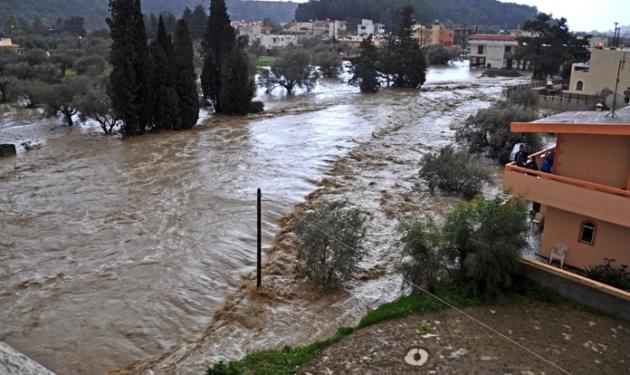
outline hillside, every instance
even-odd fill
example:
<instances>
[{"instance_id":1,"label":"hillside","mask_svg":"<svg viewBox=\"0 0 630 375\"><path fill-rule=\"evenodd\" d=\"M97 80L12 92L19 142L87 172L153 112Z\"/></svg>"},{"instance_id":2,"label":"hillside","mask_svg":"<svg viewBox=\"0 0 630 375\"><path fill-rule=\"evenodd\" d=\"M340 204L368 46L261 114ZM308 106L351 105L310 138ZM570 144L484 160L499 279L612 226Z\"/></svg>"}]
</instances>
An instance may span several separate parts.
<instances>
[{"instance_id":1,"label":"hillside","mask_svg":"<svg viewBox=\"0 0 630 375\"><path fill-rule=\"evenodd\" d=\"M80 16L85 18L88 29L97 29L105 26L105 19L108 14L108 0L1 0L0 5L0 29L2 29L8 18L12 16L22 18L29 22L38 17L42 18L46 24L53 24L58 17ZM293 19L297 4L289 2L233 0L226 0L231 18L235 20L251 20L269 17L279 22L287 22ZM179 17L186 6L193 8L201 2L209 6L209 0L143 0L142 4L144 13L171 12Z\"/></svg>"},{"instance_id":2,"label":"hillside","mask_svg":"<svg viewBox=\"0 0 630 375\"><path fill-rule=\"evenodd\" d=\"M390 0L386 1L378 0L309 0L308 3L300 4L296 12L296 18L300 20L319 19L335 19L358 20L365 18L377 20L386 24L390 25L396 11L410 2L416 10L416 16L422 23L429 23L437 19L443 22L461 24L497 25L515 28L526 20L534 18L538 12L536 8L512 3L503 3L496 0Z\"/></svg>"}]
</instances>

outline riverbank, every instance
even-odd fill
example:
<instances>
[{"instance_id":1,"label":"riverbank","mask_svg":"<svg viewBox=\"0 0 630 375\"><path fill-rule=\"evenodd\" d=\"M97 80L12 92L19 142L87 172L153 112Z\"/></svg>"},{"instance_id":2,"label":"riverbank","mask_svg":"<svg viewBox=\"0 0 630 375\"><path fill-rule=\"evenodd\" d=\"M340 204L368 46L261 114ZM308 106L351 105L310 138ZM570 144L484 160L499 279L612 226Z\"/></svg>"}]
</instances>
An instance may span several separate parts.
<instances>
[{"instance_id":1,"label":"riverbank","mask_svg":"<svg viewBox=\"0 0 630 375\"><path fill-rule=\"evenodd\" d=\"M263 270L263 288L257 292L253 278L245 279L238 291L230 295L202 335L192 342L183 343L158 356L135 363L113 374L156 372L170 374L190 374L203 372L213 363L242 357L247 353L262 347L293 346L332 336L339 327L354 325L368 310L397 298L401 294L400 278L393 270L393 265L398 258L398 220L411 213L430 212L439 215L447 211L459 200L455 197L430 195L418 177L419 161L424 154L452 142L454 131L468 116L498 100L502 91L502 80L481 80L477 82L446 82L428 86L423 93L398 91L398 101L375 107L363 113L367 123L375 120L369 116L386 110L390 113L366 141L362 142L345 156L332 163L326 177L320 182L316 191L308 195L305 202L296 206L292 213L283 217L273 247L267 252ZM293 275L294 256L292 243L291 222L301 212L322 199L346 199L361 209L368 217L368 255L355 279L335 294L323 296L304 283L295 281ZM489 187L488 193L498 192L497 184ZM497 180L501 173L497 167Z\"/></svg>"},{"instance_id":2,"label":"riverbank","mask_svg":"<svg viewBox=\"0 0 630 375\"><path fill-rule=\"evenodd\" d=\"M481 373L559 374L624 373L630 369L630 353L626 348L629 339L627 323L613 319L576 304L532 283L525 283L521 292L512 292L506 297L490 304L458 293L461 289L453 285L441 285L435 296L457 308L452 308L428 295L405 297L381 306L367 314L356 327L341 328L330 338L299 347L251 353L241 360L216 365L209 374L234 375L261 373L272 375L345 373L350 372L389 374L415 374L419 372L458 374ZM405 363L406 354L418 346L429 354L421 368Z\"/></svg>"}]
</instances>

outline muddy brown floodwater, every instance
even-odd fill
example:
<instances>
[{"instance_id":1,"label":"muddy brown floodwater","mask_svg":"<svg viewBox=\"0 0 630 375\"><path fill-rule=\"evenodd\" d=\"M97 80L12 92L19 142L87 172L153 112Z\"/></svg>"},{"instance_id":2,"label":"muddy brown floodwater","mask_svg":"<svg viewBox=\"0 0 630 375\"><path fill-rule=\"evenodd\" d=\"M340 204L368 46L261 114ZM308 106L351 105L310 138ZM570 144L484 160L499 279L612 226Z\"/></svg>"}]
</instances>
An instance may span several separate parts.
<instances>
[{"instance_id":1,"label":"muddy brown floodwater","mask_svg":"<svg viewBox=\"0 0 630 375\"><path fill-rule=\"evenodd\" d=\"M431 70L425 92L385 90L377 95L360 95L356 89L337 82L323 82L314 92L292 98L265 97L268 113L240 119L208 118L192 131L148 135L123 141L116 137L102 137L95 127L64 128L37 113L13 110L0 114L0 141L16 143L31 141L43 147L27 152L21 148L17 158L0 161L0 338L59 374L102 374L117 367L140 373L151 369L159 373L201 373L214 361L235 358L254 348L299 343L329 334L339 325L352 324L369 308L394 298L400 293L399 280L390 270L396 253L395 228L400 214L419 208L441 212L453 202L451 198L429 198L417 180L418 158L427 151L452 141L453 127L500 96L505 80L479 79L463 65ZM370 218L370 254L357 278L342 292L323 298L292 279L290 237L286 232L295 205L307 201L306 205L326 197L344 197L357 204ZM264 193L265 290L258 294L251 292L251 275L255 265L255 193L258 186Z\"/></svg>"}]
</instances>

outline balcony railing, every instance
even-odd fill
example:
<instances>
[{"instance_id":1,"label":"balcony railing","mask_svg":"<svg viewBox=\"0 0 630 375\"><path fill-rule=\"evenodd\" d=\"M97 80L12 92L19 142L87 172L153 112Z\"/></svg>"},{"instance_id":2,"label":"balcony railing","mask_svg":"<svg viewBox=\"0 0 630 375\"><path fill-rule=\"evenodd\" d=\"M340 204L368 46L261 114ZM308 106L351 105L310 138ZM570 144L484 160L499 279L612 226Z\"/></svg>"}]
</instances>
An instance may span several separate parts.
<instances>
[{"instance_id":1,"label":"balcony railing","mask_svg":"<svg viewBox=\"0 0 630 375\"><path fill-rule=\"evenodd\" d=\"M609 186L559 175L539 171L518 166L514 163L511 163L505 166L507 171L519 172L541 178L542 179L555 181L591 190L618 195L630 198L630 191ZM533 154L532 156L539 155L537 154ZM542 152L538 154L545 153Z\"/></svg>"},{"instance_id":2,"label":"balcony railing","mask_svg":"<svg viewBox=\"0 0 630 375\"><path fill-rule=\"evenodd\" d=\"M514 195L530 201L536 202L562 210L572 212L587 217L598 219L630 228L630 191L597 183L521 167L511 163L505 166L504 187ZM532 155L538 161L545 152L555 152L551 149Z\"/></svg>"}]
</instances>

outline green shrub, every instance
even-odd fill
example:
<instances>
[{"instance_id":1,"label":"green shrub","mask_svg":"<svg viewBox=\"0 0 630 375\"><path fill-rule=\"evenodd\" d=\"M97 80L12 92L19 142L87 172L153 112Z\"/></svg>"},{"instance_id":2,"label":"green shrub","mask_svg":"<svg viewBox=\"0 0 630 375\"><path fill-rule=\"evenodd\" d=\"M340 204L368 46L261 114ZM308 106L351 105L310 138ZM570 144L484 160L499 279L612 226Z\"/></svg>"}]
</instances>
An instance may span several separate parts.
<instances>
[{"instance_id":1,"label":"green shrub","mask_svg":"<svg viewBox=\"0 0 630 375\"><path fill-rule=\"evenodd\" d=\"M332 78L337 77L342 70L342 60L339 54L333 52L327 51L317 53L313 56L314 64L318 66L323 77Z\"/></svg>"},{"instance_id":2,"label":"green shrub","mask_svg":"<svg viewBox=\"0 0 630 375\"><path fill-rule=\"evenodd\" d=\"M630 291L630 272L629 274L625 268L614 268L608 265L589 266L586 270L585 276L589 278L617 288Z\"/></svg>"},{"instance_id":3,"label":"green shrub","mask_svg":"<svg viewBox=\"0 0 630 375\"><path fill-rule=\"evenodd\" d=\"M468 118L462 128L456 130L456 140L461 143L466 144L472 152L484 154L504 165L510 161L510 154L513 146L518 143L527 143L530 150L538 150L542 144L540 136L534 133L512 133L509 126L513 122L529 122L539 118L534 110L508 102L500 102L491 107L480 111L475 115Z\"/></svg>"},{"instance_id":4,"label":"green shrub","mask_svg":"<svg viewBox=\"0 0 630 375\"><path fill-rule=\"evenodd\" d=\"M421 288L434 292L438 281L445 268L445 258L441 246L441 234L439 229L430 218L419 219L417 218L412 218L402 222L401 228L403 232L403 236L401 240L403 244L402 254L402 258L397 268L403 277L403 283L415 293L421 292Z\"/></svg>"},{"instance_id":5,"label":"green shrub","mask_svg":"<svg viewBox=\"0 0 630 375\"><path fill-rule=\"evenodd\" d=\"M452 145L441 148L438 154L426 154L422 160L422 167L420 171L420 177L426 180L430 190L433 191L437 188L444 191L454 193L461 193L467 198L471 198L481 191L484 182L491 182L490 174L488 170L482 163L478 156L472 154L466 150L456 150Z\"/></svg>"},{"instance_id":6,"label":"green shrub","mask_svg":"<svg viewBox=\"0 0 630 375\"><path fill-rule=\"evenodd\" d=\"M489 199L480 196L471 202L462 202L450 213L446 217L442 232L450 264L455 265L454 277L470 286L474 295L492 298L503 294L505 290L511 287L519 269L519 259L523 249L527 246L527 210L523 202L516 200L509 200L505 197L501 196Z\"/></svg>"},{"instance_id":7,"label":"green shrub","mask_svg":"<svg viewBox=\"0 0 630 375\"><path fill-rule=\"evenodd\" d=\"M432 44L422 48L427 60L429 65L446 65L450 61L455 59L461 55L461 50L454 48L447 48L440 44Z\"/></svg>"},{"instance_id":8,"label":"green shrub","mask_svg":"<svg viewBox=\"0 0 630 375\"><path fill-rule=\"evenodd\" d=\"M482 75L483 76L492 78L499 77L521 77L521 73L518 70L505 68L501 68L499 69L489 69L484 71Z\"/></svg>"},{"instance_id":9,"label":"green shrub","mask_svg":"<svg viewBox=\"0 0 630 375\"><path fill-rule=\"evenodd\" d=\"M341 282L349 279L366 252L363 246L365 234L365 219L358 209L349 207L349 203L345 201L337 201L333 202L324 202L318 205L312 210L305 213L296 220L294 229L297 239L297 260L296 275L307 279L320 288L325 290L338 287Z\"/></svg>"},{"instance_id":10,"label":"green shrub","mask_svg":"<svg viewBox=\"0 0 630 375\"><path fill-rule=\"evenodd\" d=\"M518 105L534 110L538 109L539 105L539 95L536 91L529 89L516 89L509 92L508 101L513 104Z\"/></svg>"}]
</instances>

